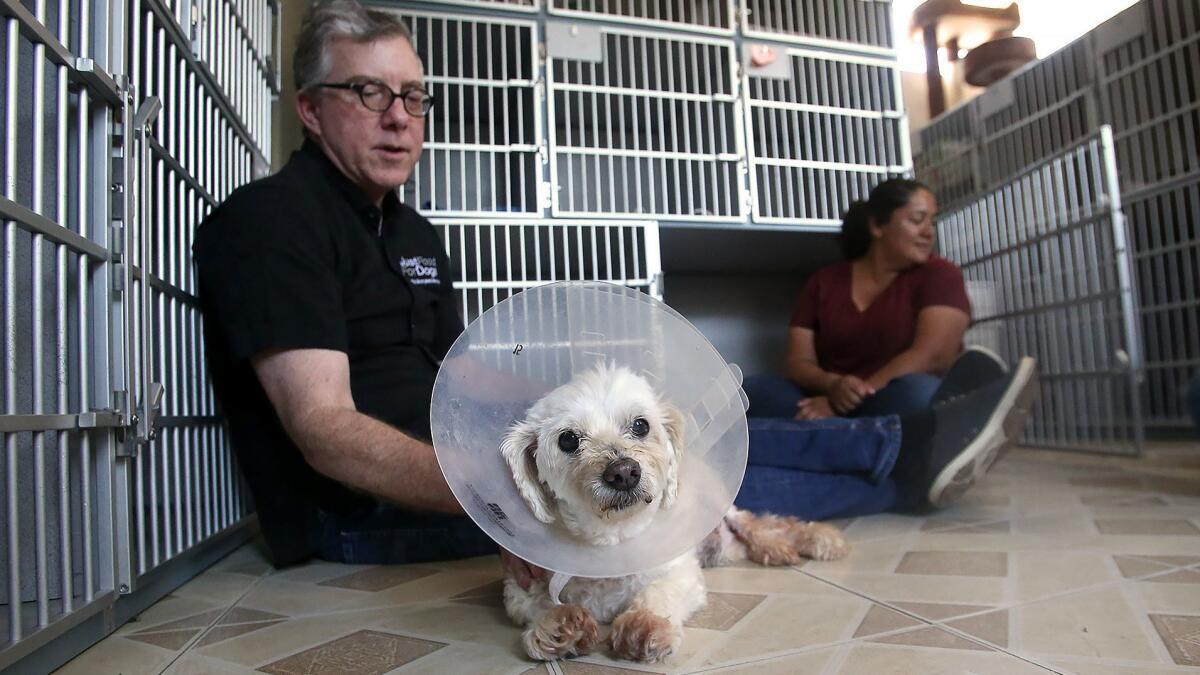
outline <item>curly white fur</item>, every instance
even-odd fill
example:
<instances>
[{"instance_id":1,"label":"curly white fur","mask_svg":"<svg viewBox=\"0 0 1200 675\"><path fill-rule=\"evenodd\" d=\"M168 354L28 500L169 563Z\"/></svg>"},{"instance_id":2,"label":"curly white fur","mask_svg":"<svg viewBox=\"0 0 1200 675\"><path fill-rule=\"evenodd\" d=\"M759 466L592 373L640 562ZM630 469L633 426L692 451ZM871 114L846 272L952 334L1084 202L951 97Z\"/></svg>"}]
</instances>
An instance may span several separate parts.
<instances>
[{"instance_id":1,"label":"curly white fur","mask_svg":"<svg viewBox=\"0 0 1200 675\"><path fill-rule=\"evenodd\" d=\"M500 446L521 494L537 519L550 524L558 519L573 536L596 546L613 545L641 534L660 510L670 508L678 492L678 471L682 453L682 415L658 396L645 380L625 368L601 366L572 380L535 403L524 421L514 424ZM562 605L554 605L545 581L536 580L524 590L510 577L504 583L505 606L510 618L526 629L522 641L530 658L552 660L588 653L598 645L597 622L613 625L610 642L617 656L640 661L662 661L681 646L683 623L707 601L702 567L748 558L764 564L795 564L802 554L827 560L843 557L849 549L839 531L830 526L767 515L760 517L732 507L720 525L696 549L660 567L635 575L602 579L572 578L559 595ZM633 460L640 471L634 486L616 487L605 473L619 461Z\"/></svg>"}]
</instances>

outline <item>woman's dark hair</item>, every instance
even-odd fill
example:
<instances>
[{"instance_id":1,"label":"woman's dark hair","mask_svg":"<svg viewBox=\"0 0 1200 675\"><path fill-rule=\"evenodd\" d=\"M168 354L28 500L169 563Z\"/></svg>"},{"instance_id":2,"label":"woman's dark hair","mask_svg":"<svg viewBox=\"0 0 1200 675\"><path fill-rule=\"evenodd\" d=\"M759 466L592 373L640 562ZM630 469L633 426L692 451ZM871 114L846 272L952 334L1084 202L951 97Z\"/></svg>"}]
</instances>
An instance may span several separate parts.
<instances>
[{"instance_id":1,"label":"woman's dark hair","mask_svg":"<svg viewBox=\"0 0 1200 675\"><path fill-rule=\"evenodd\" d=\"M840 242L846 259L853 260L863 257L869 250L872 239L869 224L872 219L882 225L890 221L894 211L908 204L913 194L920 190L930 191L926 185L916 180L897 178L878 183L871 191L868 200L853 202L844 215L840 238Z\"/></svg>"}]
</instances>

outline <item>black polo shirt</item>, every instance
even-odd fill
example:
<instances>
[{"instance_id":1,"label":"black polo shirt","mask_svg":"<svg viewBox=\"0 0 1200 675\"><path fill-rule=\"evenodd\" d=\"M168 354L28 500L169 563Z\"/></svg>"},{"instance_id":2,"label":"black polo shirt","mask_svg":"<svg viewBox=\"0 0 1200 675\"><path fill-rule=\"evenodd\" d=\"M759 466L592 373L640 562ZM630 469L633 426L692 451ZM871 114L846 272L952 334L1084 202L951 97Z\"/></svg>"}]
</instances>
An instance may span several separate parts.
<instances>
[{"instance_id":1,"label":"black polo shirt","mask_svg":"<svg viewBox=\"0 0 1200 675\"><path fill-rule=\"evenodd\" d=\"M316 551L319 511L348 515L373 509L375 500L314 472L285 433L250 364L250 357L268 350L317 348L342 351L348 355L352 393L358 411L393 425L415 437L428 440L430 399L439 363L463 328L452 295L452 274L443 245L430 223L390 193L379 209L308 140L278 173L238 189L199 226L193 250L205 323L205 341L216 396L229 425L232 445L254 498L260 524L276 566L299 562Z\"/></svg>"}]
</instances>

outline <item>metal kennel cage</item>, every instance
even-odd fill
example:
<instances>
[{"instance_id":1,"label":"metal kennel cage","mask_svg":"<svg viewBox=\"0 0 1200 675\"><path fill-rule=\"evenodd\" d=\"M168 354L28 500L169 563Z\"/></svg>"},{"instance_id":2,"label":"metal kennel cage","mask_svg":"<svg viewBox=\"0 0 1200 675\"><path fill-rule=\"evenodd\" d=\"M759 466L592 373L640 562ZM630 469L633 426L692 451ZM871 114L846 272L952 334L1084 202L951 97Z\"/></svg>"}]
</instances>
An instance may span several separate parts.
<instances>
[{"instance_id":1,"label":"metal kennel cage","mask_svg":"<svg viewBox=\"0 0 1200 675\"><path fill-rule=\"evenodd\" d=\"M746 68L747 123L750 187L754 222L820 229L840 228L842 213L851 202L865 198L877 182L909 172L910 158L899 76L892 60L869 56L840 54L788 47L780 67L768 73Z\"/></svg>"},{"instance_id":2,"label":"metal kennel cage","mask_svg":"<svg viewBox=\"0 0 1200 675\"><path fill-rule=\"evenodd\" d=\"M523 290L547 283L562 281L605 281L639 290L657 299L662 300L661 260L657 226L654 222L623 221L579 221L561 222L527 219L504 219L452 220L438 218L436 223L446 244L451 263L457 271L455 286L459 293L459 308L465 323L469 323L500 302Z\"/></svg>"},{"instance_id":3,"label":"metal kennel cage","mask_svg":"<svg viewBox=\"0 0 1200 675\"><path fill-rule=\"evenodd\" d=\"M547 0L549 13L556 16L590 18L664 28L678 28L720 34L733 34L736 8L731 0Z\"/></svg>"},{"instance_id":4,"label":"metal kennel cage","mask_svg":"<svg viewBox=\"0 0 1200 675\"><path fill-rule=\"evenodd\" d=\"M554 26L548 28L546 73L549 129L549 156L552 214L559 216L599 218L619 215L662 218L679 221L732 221L744 219L740 164L744 145L737 123L740 113L733 41L610 26Z\"/></svg>"},{"instance_id":5,"label":"metal kennel cage","mask_svg":"<svg viewBox=\"0 0 1200 675\"><path fill-rule=\"evenodd\" d=\"M745 22L745 35L752 37L784 38L813 46L853 50L882 55L894 55L892 9L890 0L816 0L809 2L788 2L784 0L746 0L744 4Z\"/></svg>"},{"instance_id":6,"label":"metal kennel cage","mask_svg":"<svg viewBox=\"0 0 1200 675\"><path fill-rule=\"evenodd\" d=\"M541 67L538 51L538 28L536 22L496 17L468 17L401 11L401 15L412 29L416 49L425 66L427 84L438 102L426 120L426 136L423 156L410 182L401 190L401 199L429 215L536 214L543 210L541 166L543 147L542 111L535 89Z\"/></svg>"}]
</instances>

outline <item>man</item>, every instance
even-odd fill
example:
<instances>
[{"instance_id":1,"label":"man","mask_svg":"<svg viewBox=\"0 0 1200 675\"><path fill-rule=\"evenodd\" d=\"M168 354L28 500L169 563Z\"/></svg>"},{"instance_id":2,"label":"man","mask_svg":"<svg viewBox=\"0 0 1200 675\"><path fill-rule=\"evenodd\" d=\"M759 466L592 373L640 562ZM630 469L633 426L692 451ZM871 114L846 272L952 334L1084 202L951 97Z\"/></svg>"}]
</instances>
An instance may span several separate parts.
<instances>
[{"instance_id":1,"label":"man","mask_svg":"<svg viewBox=\"0 0 1200 675\"><path fill-rule=\"evenodd\" d=\"M422 84L422 67L405 26L394 15L364 9L352 0L314 4L303 25L295 53L296 106L307 139L279 173L236 190L198 229L194 251L213 384L229 426L232 444L252 493L271 560L278 567L314 557L361 564L420 562L487 554L497 546L470 522L448 488L428 442L430 398L439 363L463 328L453 301L449 261L431 224L396 198L395 188L407 181L421 154L425 116L434 102ZM940 425L932 414L913 419L827 420L820 424L787 422L751 435L767 444L761 481L748 480L738 501L813 518L940 502L942 494L959 493L977 474L961 478L964 461L985 471L1003 434L996 436L1030 377L1009 377L998 367L967 378L970 387L992 383L964 397ZM542 572L503 552L508 569L524 584ZM798 495L780 495L776 471L812 484ZM838 452L850 440L856 448L853 459Z\"/></svg>"},{"instance_id":2,"label":"man","mask_svg":"<svg viewBox=\"0 0 1200 675\"><path fill-rule=\"evenodd\" d=\"M307 138L280 173L237 190L199 228L194 248L214 386L230 426L233 446L251 489L271 558L278 567L314 556L353 563L410 562L494 553L496 546L465 517L441 475L429 438L430 395L440 360L463 329L451 292L451 269L440 240L430 223L396 199L395 188L408 180L421 154L426 114L433 103L423 84L423 69L405 25L397 17L342 0L312 6L295 49L296 108Z\"/></svg>"}]
</instances>

